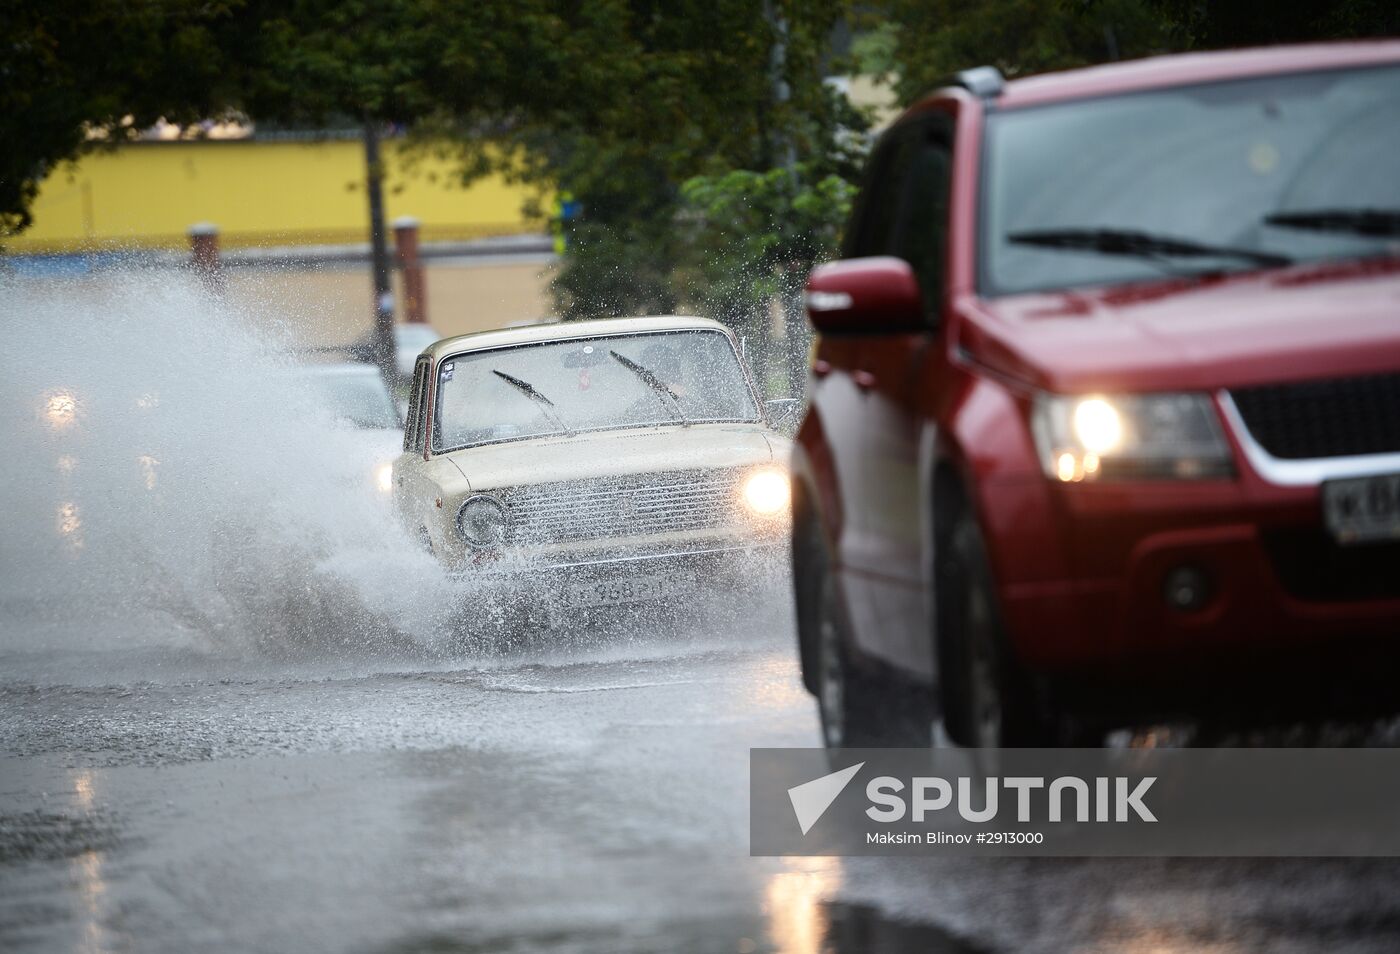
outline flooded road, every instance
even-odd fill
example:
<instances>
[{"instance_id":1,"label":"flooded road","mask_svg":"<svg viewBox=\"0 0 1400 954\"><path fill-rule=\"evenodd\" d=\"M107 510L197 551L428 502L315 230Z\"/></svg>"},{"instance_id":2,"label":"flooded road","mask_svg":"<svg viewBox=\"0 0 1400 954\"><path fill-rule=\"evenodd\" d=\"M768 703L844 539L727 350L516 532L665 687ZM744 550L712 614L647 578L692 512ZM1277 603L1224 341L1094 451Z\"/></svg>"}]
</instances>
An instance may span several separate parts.
<instances>
[{"instance_id":1,"label":"flooded road","mask_svg":"<svg viewBox=\"0 0 1400 954\"><path fill-rule=\"evenodd\" d=\"M465 650L453 643L452 587L371 490L372 450L287 384L288 339L189 286L118 275L91 286L0 285L0 297L27 319L8 330L0 390L0 854L0 951L18 952L356 951L858 952L1047 951L1392 951L1400 948L1400 864L1391 862L778 859L748 857L748 748L818 745L816 711L799 683L787 594L781 584L759 605L682 606L671 622L536 634L536 650L513 656L487 640ZM54 327L86 346L55 348Z\"/></svg>"},{"instance_id":2,"label":"flooded road","mask_svg":"<svg viewBox=\"0 0 1400 954\"><path fill-rule=\"evenodd\" d=\"M1133 951L1392 950L1400 943L1400 866L1390 862L1196 861L931 861L748 858L747 850L747 749L754 745L816 745L818 728L782 632L759 637L643 642L476 664L387 659L273 662L158 648L5 654L0 666L0 950L21 951L301 950L306 951L785 951L1129 950Z\"/></svg>"},{"instance_id":3,"label":"flooded road","mask_svg":"<svg viewBox=\"0 0 1400 954\"><path fill-rule=\"evenodd\" d=\"M370 666L365 670L250 667L178 654L160 660L161 675L117 684L68 685L8 682L0 692L0 831L0 946L7 950L181 950L203 941L254 949L376 950L517 945L523 949L673 949L735 950L743 939L810 930L814 908L838 874L828 862L789 864L747 858L747 746L757 743L812 744L813 718L784 651L664 647L592 653L592 660L505 663L489 668ZM53 664L32 656L5 660L8 675Z\"/></svg>"}]
</instances>

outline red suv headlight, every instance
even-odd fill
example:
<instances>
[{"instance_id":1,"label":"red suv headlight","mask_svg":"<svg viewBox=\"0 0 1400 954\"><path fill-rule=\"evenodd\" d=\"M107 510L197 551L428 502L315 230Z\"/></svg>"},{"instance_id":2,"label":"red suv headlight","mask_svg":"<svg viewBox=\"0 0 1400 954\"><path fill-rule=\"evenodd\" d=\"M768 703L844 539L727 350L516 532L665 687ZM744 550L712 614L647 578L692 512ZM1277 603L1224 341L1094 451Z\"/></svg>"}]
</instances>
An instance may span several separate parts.
<instances>
[{"instance_id":1,"label":"red suv headlight","mask_svg":"<svg viewBox=\"0 0 1400 954\"><path fill-rule=\"evenodd\" d=\"M1047 477L1064 482L1106 479L1201 479L1226 477L1233 474L1233 463L1210 395L1202 393L1157 393L1126 395L1037 395L1032 413L1032 429Z\"/></svg>"}]
</instances>

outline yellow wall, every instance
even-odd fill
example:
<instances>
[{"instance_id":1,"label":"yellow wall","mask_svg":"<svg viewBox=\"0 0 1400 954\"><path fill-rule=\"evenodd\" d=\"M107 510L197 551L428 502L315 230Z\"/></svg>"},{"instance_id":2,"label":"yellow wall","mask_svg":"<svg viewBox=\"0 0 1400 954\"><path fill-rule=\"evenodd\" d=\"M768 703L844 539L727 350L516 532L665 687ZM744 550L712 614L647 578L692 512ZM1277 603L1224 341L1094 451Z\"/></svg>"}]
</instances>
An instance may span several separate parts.
<instances>
[{"instance_id":1,"label":"yellow wall","mask_svg":"<svg viewBox=\"0 0 1400 954\"><path fill-rule=\"evenodd\" d=\"M8 250L19 253L116 246L186 247L189 225L210 221L219 227L223 246L367 242L367 202L363 188L364 156L360 141L286 142L230 141L133 143L94 153L59 169L44 182L33 210L35 223L21 235L3 240ZM383 147L386 164L386 210L389 218L409 214L422 221L424 240L472 238L543 230L544 222L526 220L521 211L529 191L492 176L467 187L449 186L454 171L450 161L420 156L410 172L400 160L400 143L390 142Z\"/></svg>"}]
</instances>

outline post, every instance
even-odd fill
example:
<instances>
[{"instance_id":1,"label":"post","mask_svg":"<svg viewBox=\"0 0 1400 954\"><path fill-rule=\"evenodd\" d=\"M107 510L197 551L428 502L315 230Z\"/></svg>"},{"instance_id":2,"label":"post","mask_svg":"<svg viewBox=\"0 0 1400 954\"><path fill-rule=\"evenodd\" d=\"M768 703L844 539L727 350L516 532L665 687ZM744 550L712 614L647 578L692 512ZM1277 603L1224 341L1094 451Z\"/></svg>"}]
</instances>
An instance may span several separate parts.
<instances>
[{"instance_id":1,"label":"post","mask_svg":"<svg viewBox=\"0 0 1400 954\"><path fill-rule=\"evenodd\" d=\"M218 239L219 235L218 227L214 223L202 222L191 226L188 231L191 249L191 266L210 289L216 291L221 291L223 287L223 278L221 270Z\"/></svg>"},{"instance_id":2,"label":"post","mask_svg":"<svg viewBox=\"0 0 1400 954\"><path fill-rule=\"evenodd\" d=\"M772 104L778 120L772 128L773 148L779 162L790 174L794 173L797 159L794 143L785 124L788 120L784 113L784 108L791 98L791 88L786 77L789 28L786 18L771 0L764 0L763 13L773 32L773 42L770 48L769 65L772 94Z\"/></svg>"},{"instance_id":3,"label":"post","mask_svg":"<svg viewBox=\"0 0 1400 954\"><path fill-rule=\"evenodd\" d=\"M779 292L783 317L784 348L788 389L784 396L802 399L806 397L807 370L810 366L812 337L807 322L803 301L803 291L809 270L801 263L790 263L782 267Z\"/></svg>"},{"instance_id":4,"label":"post","mask_svg":"<svg viewBox=\"0 0 1400 954\"><path fill-rule=\"evenodd\" d=\"M785 397L801 397L806 377L806 324L800 301L800 282L805 280L805 275L796 275L798 265L790 262L777 265L778 288L776 300L776 320L763 358L768 372L780 372L785 380ZM799 186L795 145L787 123L786 107L791 98L791 88L787 80L789 25L780 8L773 0L765 0L763 11L773 33L769 62L773 112L776 118L771 131L773 139L772 148L779 164L786 172L794 192ZM780 341L782 355L773 355L774 345Z\"/></svg>"},{"instance_id":5,"label":"post","mask_svg":"<svg viewBox=\"0 0 1400 954\"><path fill-rule=\"evenodd\" d=\"M366 187L369 208L372 263L374 323L374 361L387 381L392 382L396 373L393 330L394 320L394 303L391 287L383 202L382 179L378 128L373 120L365 122L364 135L366 166Z\"/></svg>"},{"instance_id":6,"label":"post","mask_svg":"<svg viewBox=\"0 0 1400 954\"><path fill-rule=\"evenodd\" d=\"M419 220L405 215L394 220L393 225L395 248L402 279L405 321L412 323L426 323L426 297L425 278L419 252Z\"/></svg>"}]
</instances>

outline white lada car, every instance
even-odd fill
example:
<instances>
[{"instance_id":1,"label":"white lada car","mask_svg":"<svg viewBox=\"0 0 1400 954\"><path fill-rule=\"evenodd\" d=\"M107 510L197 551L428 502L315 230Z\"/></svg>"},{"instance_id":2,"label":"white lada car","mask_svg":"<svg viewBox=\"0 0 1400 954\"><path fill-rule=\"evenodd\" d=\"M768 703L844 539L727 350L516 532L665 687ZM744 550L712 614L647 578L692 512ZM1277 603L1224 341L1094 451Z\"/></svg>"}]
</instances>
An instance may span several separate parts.
<instances>
[{"instance_id":1,"label":"white lada car","mask_svg":"<svg viewBox=\"0 0 1400 954\"><path fill-rule=\"evenodd\" d=\"M406 526L450 570L479 588L481 612L501 606L510 617L563 614L619 605L668 602L682 608L702 585L720 593L752 577L756 554L781 552L789 523L788 441L770 426L769 415L790 411L785 402L762 403L733 334L720 323L692 317L648 317L551 324L466 335L436 342L416 359L402 455L395 462L392 480L397 509Z\"/></svg>"}]
</instances>

